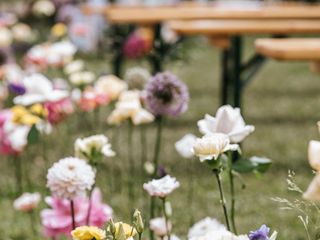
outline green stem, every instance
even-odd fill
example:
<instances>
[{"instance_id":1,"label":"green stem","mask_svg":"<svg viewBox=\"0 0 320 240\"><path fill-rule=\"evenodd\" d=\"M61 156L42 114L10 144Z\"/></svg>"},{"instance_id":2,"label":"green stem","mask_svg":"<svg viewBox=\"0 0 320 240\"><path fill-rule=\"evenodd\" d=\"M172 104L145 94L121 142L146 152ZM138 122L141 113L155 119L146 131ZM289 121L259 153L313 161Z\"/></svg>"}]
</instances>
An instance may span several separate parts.
<instances>
[{"instance_id":1,"label":"green stem","mask_svg":"<svg viewBox=\"0 0 320 240\"><path fill-rule=\"evenodd\" d=\"M167 215L165 207L166 202L166 198L162 198L163 208L163 212L165 219L166 229L167 235L167 239L170 240L171 238L171 233L169 225L169 217Z\"/></svg>"},{"instance_id":2,"label":"green stem","mask_svg":"<svg viewBox=\"0 0 320 240\"><path fill-rule=\"evenodd\" d=\"M231 230L229 220L227 208L224 194L223 189L221 178L219 170L214 170L214 171L218 185L219 189L220 197L220 202L222 206L224 214L227 227L227 228L229 231Z\"/></svg>"},{"instance_id":3,"label":"green stem","mask_svg":"<svg viewBox=\"0 0 320 240\"><path fill-rule=\"evenodd\" d=\"M150 220L154 218L155 216L155 197L151 196L150 199ZM149 228L149 232L150 240L154 240L154 235L153 231Z\"/></svg>"},{"instance_id":4,"label":"green stem","mask_svg":"<svg viewBox=\"0 0 320 240\"><path fill-rule=\"evenodd\" d=\"M132 147L133 137L133 126L131 122L130 120L128 123L128 156L129 172L129 176L132 176L128 178L128 188L129 198L132 203L134 203L134 197L135 199L134 193L134 189L133 176L135 176L134 172L135 172L133 160L133 151Z\"/></svg>"},{"instance_id":5,"label":"green stem","mask_svg":"<svg viewBox=\"0 0 320 240\"><path fill-rule=\"evenodd\" d=\"M14 164L15 170L16 183L17 195L21 195L23 189L22 186L22 171L21 158L18 156L14 156L13 160Z\"/></svg>"},{"instance_id":6,"label":"green stem","mask_svg":"<svg viewBox=\"0 0 320 240\"><path fill-rule=\"evenodd\" d=\"M194 219L193 212L193 202L194 186L193 182L194 182L193 172L194 166L193 161L195 159L191 159L192 163L190 165L188 162L187 166L187 170L189 178L189 180L188 197L187 195L188 202L190 205L190 225L192 225Z\"/></svg>"},{"instance_id":7,"label":"green stem","mask_svg":"<svg viewBox=\"0 0 320 240\"><path fill-rule=\"evenodd\" d=\"M228 155L228 172L230 184L230 188L231 202L231 214L230 212L231 222L232 228L234 233L237 234L237 231L235 221L235 195L234 180L233 171L232 173L233 158L231 152Z\"/></svg>"},{"instance_id":8,"label":"green stem","mask_svg":"<svg viewBox=\"0 0 320 240\"><path fill-rule=\"evenodd\" d=\"M70 200L70 206L71 212L72 226L72 230L74 230L76 228L75 217L74 203L73 200Z\"/></svg>"},{"instance_id":9,"label":"green stem","mask_svg":"<svg viewBox=\"0 0 320 240\"><path fill-rule=\"evenodd\" d=\"M37 233L36 226L35 228L35 223L34 223L35 221L34 212L33 210L29 213L30 223L31 229L34 237L36 237Z\"/></svg>"},{"instance_id":10,"label":"green stem","mask_svg":"<svg viewBox=\"0 0 320 240\"><path fill-rule=\"evenodd\" d=\"M159 155L161 147L162 129L163 124L163 120L162 116L158 116L156 120L157 126L157 130L156 141L154 155L153 162L155 171L154 172L153 177L155 178L157 177L159 160Z\"/></svg>"}]
</instances>

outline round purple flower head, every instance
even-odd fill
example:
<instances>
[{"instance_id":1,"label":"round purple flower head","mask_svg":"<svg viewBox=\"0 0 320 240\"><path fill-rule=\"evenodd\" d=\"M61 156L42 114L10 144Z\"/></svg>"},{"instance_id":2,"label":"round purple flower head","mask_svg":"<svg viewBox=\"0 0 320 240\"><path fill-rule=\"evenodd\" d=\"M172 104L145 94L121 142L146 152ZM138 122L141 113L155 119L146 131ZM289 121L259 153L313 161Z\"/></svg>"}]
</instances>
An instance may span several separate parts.
<instances>
[{"instance_id":1,"label":"round purple flower head","mask_svg":"<svg viewBox=\"0 0 320 240\"><path fill-rule=\"evenodd\" d=\"M145 102L149 111L153 113L156 116L169 116L174 117L179 115L185 112L188 107L189 95L187 86L179 79L173 74L169 72L162 72L164 73L159 73L152 77L150 81L145 85L146 95Z\"/></svg>"},{"instance_id":2,"label":"round purple flower head","mask_svg":"<svg viewBox=\"0 0 320 240\"><path fill-rule=\"evenodd\" d=\"M269 229L266 225L262 225L259 229L255 231L251 231L248 236L250 240L268 240L269 238L268 236L270 231L270 227Z\"/></svg>"}]
</instances>

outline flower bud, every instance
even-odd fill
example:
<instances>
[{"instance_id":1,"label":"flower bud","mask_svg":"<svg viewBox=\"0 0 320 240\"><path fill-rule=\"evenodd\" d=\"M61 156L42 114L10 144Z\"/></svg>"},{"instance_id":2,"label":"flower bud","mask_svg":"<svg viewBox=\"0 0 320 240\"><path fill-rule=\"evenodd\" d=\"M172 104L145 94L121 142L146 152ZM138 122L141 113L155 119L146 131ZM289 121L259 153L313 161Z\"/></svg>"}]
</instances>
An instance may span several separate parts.
<instances>
[{"instance_id":1,"label":"flower bud","mask_svg":"<svg viewBox=\"0 0 320 240\"><path fill-rule=\"evenodd\" d=\"M170 202L168 201L166 201L165 204L165 210L166 216L170 218L172 215L172 207Z\"/></svg>"},{"instance_id":2,"label":"flower bud","mask_svg":"<svg viewBox=\"0 0 320 240\"><path fill-rule=\"evenodd\" d=\"M144 230L144 225L143 220L141 214L141 212L137 209L136 209L133 215L134 220L133 223L133 224L136 229L136 231L141 235Z\"/></svg>"},{"instance_id":3,"label":"flower bud","mask_svg":"<svg viewBox=\"0 0 320 240\"><path fill-rule=\"evenodd\" d=\"M116 227L112 218L108 221L109 230L114 237L116 233Z\"/></svg>"}]
</instances>

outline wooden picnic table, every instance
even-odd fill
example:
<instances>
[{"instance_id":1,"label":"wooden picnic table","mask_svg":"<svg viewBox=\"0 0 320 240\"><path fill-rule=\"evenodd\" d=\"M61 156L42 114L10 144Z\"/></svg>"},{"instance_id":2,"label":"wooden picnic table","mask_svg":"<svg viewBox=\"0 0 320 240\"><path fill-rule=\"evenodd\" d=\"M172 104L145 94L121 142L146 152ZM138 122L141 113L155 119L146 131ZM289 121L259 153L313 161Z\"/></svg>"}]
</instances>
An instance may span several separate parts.
<instances>
[{"instance_id":1,"label":"wooden picnic table","mask_svg":"<svg viewBox=\"0 0 320 240\"><path fill-rule=\"evenodd\" d=\"M181 35L205 35L210 37L214 42L223 47L221 56L222 74L221 78L222 94L222 104L230 103L235 106L240 106L241 102L242 91L244 87L263 64L265 58L261 55L255 55L246 63L242 63L242 37L246 35L261 34L279 35L281 36L286 35L307 33L312 34L320 33L320 4L304 4L300 3L286 4L280 3L272 4L256 3L258 2L248 3L243 4L215 3L202 5L196 4L179 4L172 6L149 7L143 6L124 6L112 5L99 11L104 14L107 20L114 25L128 24L153 26L155 30L155 41L161 38L160 29L160 25L167 21L171 27ZM160 71L162 63L154 64L155 70Z\"/></svg>"},{"instance_id":2,"label":"wooden picnic table","mask_svg":"<svg viewBox=\"0 0 320 240\"><path fill-rule=\"evenodd\" d=\"M155 24L170 20L184 20L207 19L320 19L320 4L286 3L266 4L259 2L252 1L243 3L243 5L218 2L209 4L185 3L169 6L158 6L156 7L140 6L109 5L103 8L96 8L85 5L82 8L86 14L99 13L104 14L108 21L117 24Z\"/></svg>"},{"instance_id":3,"label":"wooden picnic table","mask_svg":"<svg viewBox=\"0 0 320 240\"><path fill-rule=\"evenodd\" d=\"M276 39L267 38L263 39L256 39L255 44L256 51L260 54L265 56L271 58L278 60L295 61L320 61L320 38L296 38Z\"/></svg>"}]
</instances>

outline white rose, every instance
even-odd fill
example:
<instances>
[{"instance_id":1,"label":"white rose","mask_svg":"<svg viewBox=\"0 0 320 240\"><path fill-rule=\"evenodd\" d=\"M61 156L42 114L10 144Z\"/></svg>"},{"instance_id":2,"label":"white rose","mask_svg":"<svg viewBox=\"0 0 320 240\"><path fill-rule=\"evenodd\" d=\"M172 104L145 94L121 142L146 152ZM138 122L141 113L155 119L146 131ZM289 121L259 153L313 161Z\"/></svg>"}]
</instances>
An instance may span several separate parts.
<instances>
[{"instance_id":1,"label":"white rose","mask_svg":"<svg viewBox=\"0 0 320 240\"><path fill-rule=\"evenodd\" d=\"M216 114L216 117L213 117L207 114L206 114L204 119L198 121L198 125L199 129L202 134L223 133L229 136L231 143L238 143L244 140L250 133L254 131L255 127L250 125L246 125L240 113L240 108L233 108L228 105L219 108Z\"/></svg>"},{"instance_id":2,"label":"white rose","mask_svg":"<svg viewBox=\"0 0 320 240\"><path fill-rule=\"evenodd\" d=\"M230 150L231 151L235 151L239 149L239 146L236 144L230 144L230 142L229 138L226 134L218 133L214 133L216 134L206 135L197 139L196 142L193 147L193 154L199 157L201 162L208 160L216 159L223 153Z\"/></svg>"}]
</instances>

